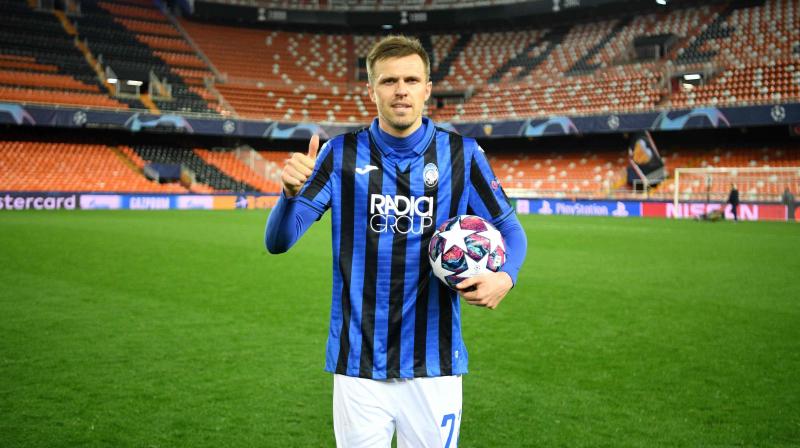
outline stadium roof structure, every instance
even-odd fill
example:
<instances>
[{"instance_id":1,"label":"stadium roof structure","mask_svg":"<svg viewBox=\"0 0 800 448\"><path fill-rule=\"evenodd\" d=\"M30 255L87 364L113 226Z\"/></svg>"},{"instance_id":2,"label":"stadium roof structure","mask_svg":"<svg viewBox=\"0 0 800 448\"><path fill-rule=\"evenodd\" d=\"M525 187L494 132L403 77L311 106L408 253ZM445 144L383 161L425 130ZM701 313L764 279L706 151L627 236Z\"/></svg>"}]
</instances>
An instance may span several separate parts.
<instances>
[{"instance_id":1,"label":"stadium roof structure","mask_svg":"<svg viewBox=\"0 0 800 448\"><path fill-rule=\"evenodd\" d=\"M481 138L533 138L546 135L587 134L767 126L796 128L800 122L798 18L791 4L781 0L690 3L672 0L663 11L640 14L633 9L656 4L652 1L628 1L624 10L613 0L584 0L557 18L550 10L544 24L517 22L495 30L481 21L467 26L463 20L483 11L483 7L406 12L409 22L418 14L428 21L415 32L431 56L431 78L435 86L428 113L431 118L463 134ZM348 12L253 8L204 0L194 2L198 15L176 18L166 9L87 0L75 19L84 54L74 47L74 38L52 14L43 14L19 0L0 16L3 25L17 31L7 36L0 66L6 67L0 93L0 124L93 128L295 140L314 132L332 135L366 124L373 114L364 83L363 57L386 30L356 31L351 25L397 24L405 16L399 11ZM98 84L98 76L111 82L129 69L144 69L153 73L146 88L151 105ZM537 8L566 7L566 0L494 5L486 8L526 9L535 16ZM86 62L101 59L115 74L97 73ZM35 38L27 31L30 24L49 33ZM446 19L455 30L440 30L433 23ZM571 12L575 10L598 13L587 20ZM684 88L689 76L703 80Z\"/></svg>"}]
</instances>

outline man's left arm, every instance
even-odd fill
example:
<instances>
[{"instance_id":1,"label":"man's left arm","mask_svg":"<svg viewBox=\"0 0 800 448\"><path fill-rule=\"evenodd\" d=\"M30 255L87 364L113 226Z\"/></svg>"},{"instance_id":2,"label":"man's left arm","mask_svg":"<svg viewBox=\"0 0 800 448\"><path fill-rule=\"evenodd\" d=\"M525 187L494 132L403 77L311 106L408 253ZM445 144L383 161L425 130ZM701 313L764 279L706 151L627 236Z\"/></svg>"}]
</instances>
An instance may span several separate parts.
<instances>
[{"instance_id":1,"label":"man's left arm","mask_svg":"<svg viewBox=\"0 0 800 448\"><path fill-rule=\"evenodd\" d=\"M516 216L512 205L494 173L482 149L472 140L465 139L465 150L469 148L471 155L469 164L468 201L469 210L475 214L483 217L491 222L502 233L506 247L506 262L499 272L472 277L458 284L459 294L470 304L495 309L517 281L517 275L526 256L527 246L526 236Z\"/></svg>"},{"instance_id":2,"label":"man's left arm","mask_svg":"<svg viewBox=\"0 0 800 448\"><path fill-rule=\"evenodd\" d=\"M517 281L518 274L526 255L527 249L527 240L526 235L516 215L512 212L501 222L496 224L504 239L506 250L506 262L498 272L473 277L465 280L457 285L461 295L469 304L494 309L498 306Z\"/></svg>"}]
</instances>

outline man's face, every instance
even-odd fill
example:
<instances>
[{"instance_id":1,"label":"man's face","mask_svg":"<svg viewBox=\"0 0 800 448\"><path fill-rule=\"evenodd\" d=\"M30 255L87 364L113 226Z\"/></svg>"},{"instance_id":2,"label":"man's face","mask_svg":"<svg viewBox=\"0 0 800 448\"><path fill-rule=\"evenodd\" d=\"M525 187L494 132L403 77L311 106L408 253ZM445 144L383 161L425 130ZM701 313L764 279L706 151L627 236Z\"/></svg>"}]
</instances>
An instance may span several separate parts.
<instances>
[{"instance_id":1,"label":"man's face","mask_svg":"<svg viewBox=\"0 0 800 448\"><path fill-rule=\"evenodd\" d=\"M417 54L407 56L384 59L376 61L373 68L373 83L367 86L371 100L376 104L378 111L379 124L384 131L396 137L404 137L410 135L420 126L424 105L431 93L432 84L427 79L424 63Z\"/></svg>"}]
</instances>

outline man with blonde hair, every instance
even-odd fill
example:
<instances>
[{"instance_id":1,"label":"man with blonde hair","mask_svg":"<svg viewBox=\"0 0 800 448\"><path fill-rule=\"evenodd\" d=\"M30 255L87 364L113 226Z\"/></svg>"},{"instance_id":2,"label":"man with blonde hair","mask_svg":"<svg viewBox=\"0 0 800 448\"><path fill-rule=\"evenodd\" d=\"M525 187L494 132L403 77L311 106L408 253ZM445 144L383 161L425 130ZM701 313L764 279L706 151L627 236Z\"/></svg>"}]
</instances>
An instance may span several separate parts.
<instances>
[{"instance_id":1,"label":"man with blonde hair","mask_svg":"<svg viewBox=\"0 0 800 448\"><path fill-rule=\"evenodd\" d=\"M367 55L368 92L377 109L377 117L369 127L330 139L318 152L319 139L312 137L307 154L295 153L282 170L283 193L268 219L265 242L270 253L286 252L327 209L331 209L333 268L332 305L325 369L334 374L333 411L337 447L389 447L395 430L399 447L455 447L458 441L462 403L462 375L467 373L467 352L462 338L459 294L470 305L495 309L514 285L526 252L526 238L509 201L476 141L439 128L422 114L432 88L429 57L417 39L391 35L379 41ZM501 271L463 280L454 292L434 277L427 256L427 245L435 229L448 218L469 213L478 215L493 223L506 239L507 261Z\"/></svg>"}]
</instances>

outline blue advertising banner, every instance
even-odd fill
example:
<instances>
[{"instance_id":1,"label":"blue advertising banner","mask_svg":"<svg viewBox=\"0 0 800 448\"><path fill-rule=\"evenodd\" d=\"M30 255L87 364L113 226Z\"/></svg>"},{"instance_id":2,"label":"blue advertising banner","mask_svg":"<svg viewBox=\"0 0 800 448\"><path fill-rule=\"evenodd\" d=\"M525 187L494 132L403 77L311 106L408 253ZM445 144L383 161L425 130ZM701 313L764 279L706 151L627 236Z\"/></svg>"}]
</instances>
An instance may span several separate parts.
<instances>
[{"instance_id":1,"label":"blue advertising banner","mask_svg":"<svg viewBox=\"0 0 800 448\"><path fill-rule=\"evenodd\" d=\"M551 199L517 199L516 204L517 213L522 214L559 215L592 216L637 217L642 216L641 205L642 203L638 201L592 201L584 200L574 201Z\"/></svg>"},{"instance_id":2,"label":"blue advertising banner","mask_svg":"<svg viewBox=\"0 0 800 448\"><path fill-rule=\"evenodd\" d=\"M645 131L675 131L687 129L705 129L752 126L789 125L800 123L800 103L784 103L756 106L728 107L700 107L692 109L655 111L646 113L593 115L589 116L559 116L490 122L436 123L442 127L473 138L527 137ZM178 133L205 135L253 137L260 138L304 140L317 133L324 139L360 128L368 124L348 125L322 125L311 123L285 123L210 117L202 118L172 114L156 115L129 110L98 110L75 108L61 108L10 103L0 103L0 124L13 124L23 126L43 126L77 128L106 128L126 130L133 132Z\"/></svg>"},{"instance_id":3,"label":"blue advertising banner","mask_svg":"<svg viewBox=\"0 0 800 448\"><path fill-rule=\"evenodd\" d=\"M555 116L543 118L533 118L522 121L509 121L478 123L442 123L443 127L450 128L464 135L476 138L507 137L531 137L643 131L676 131L688 129L704 129L775 125L800 123L800 104L791 103L755 106L729 107L701 107L683 110L670 110L630 114L614 114L586 116Z\"/></svg>"},{"instance_id":4,"label":"blue advertising banner","mask_svg":"<svg viewBox=\"0 0 800 448\"><path fill-rule=\"evenodd\" d=\"M33 210L199 210L271 209L279 197L275 194L130 194L94 193L0 192L0 211ZM701 219L710 212L722 208L726 210L726 219L732 219L729 208L724 208L724 204L682 203L676 208L672 202L660 201L614 201L568 200L547 198L533 199L516 198L513 200L518 214L591 216L683 218ZM739 208L740 220L800 220L800 207L795 216L788 216L787 206L771 203L742 203Z\"/></svg>"},{"instance_id":5,"label":"blue advertising banner","mask_svg":"<svg viewBox=\"0 0 800 448\"><path fill-rule=\"evenodd\" d=\"M190 210L270 209L275 205L278 195L266 193L228 194L133 194L98 193L58 193L36 192L0 192L0 210L56 209L109 210L173 210L177 209Z\"/></svg>"},{"instance_id":6,"label":"blue advertising banner","mask_svg":"<svg viewBox=\"0 0 800 448\"><path fill-rule=\"evenodd\" d=\"M149 195L122 195L121 208L125 209L140 210L161 210L177 208L177 196Z\"/></svg>"}]
</instances>

